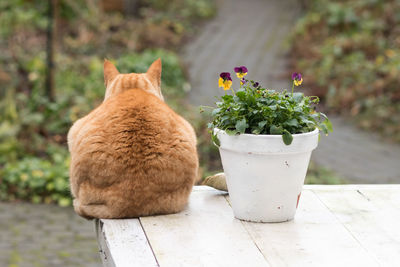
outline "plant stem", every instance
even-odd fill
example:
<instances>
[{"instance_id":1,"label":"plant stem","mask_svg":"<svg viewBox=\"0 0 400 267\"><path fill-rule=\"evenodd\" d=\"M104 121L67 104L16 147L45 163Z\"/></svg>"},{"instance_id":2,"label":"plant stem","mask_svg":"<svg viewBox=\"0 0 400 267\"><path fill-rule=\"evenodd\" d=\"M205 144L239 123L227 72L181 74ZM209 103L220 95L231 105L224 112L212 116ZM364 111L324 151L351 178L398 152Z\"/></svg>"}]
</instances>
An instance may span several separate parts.
<instances>
[{"instance_id":1,"label":"plant stem","mask_svg":"<svg viewBox=\"0 0 400 267\"><path fill-rule=\"evenodd\" d=\"M213 107L205 105L202 105L199 107L204 108L208 108L213 109L216 107Z\"/></svg>"},{"instance_id":2,"label":"plant stem","mask_svg":"<svg viewBox=\"0 0 400 267\"><path fill-rule=\"evenodd\" d=\"M293 80L292 87L291 96L293 96L294 86L294 82Z\"/></svg>"}]
</instances>

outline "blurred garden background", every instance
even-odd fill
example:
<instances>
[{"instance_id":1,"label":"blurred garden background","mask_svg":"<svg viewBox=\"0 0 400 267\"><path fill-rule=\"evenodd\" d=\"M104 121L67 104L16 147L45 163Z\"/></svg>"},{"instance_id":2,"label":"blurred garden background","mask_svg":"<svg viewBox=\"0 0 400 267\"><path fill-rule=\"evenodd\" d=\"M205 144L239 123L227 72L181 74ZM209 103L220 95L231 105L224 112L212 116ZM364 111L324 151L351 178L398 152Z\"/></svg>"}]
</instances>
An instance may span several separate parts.
<instances>
[{"instance_id":1,"label":"blurred garden background","mask_svg":"<svg viewBox=\"0 0 400 267\"><path fill-rule=\"evenodd\" d=\"M72 123L101 103L104 96L103 65L104 57L113 61L121 72L144 72L155 59L161 57L163 62L162 89L168 105L191 121L197 132L202 177L221 171L218 150L212 145L207 127L210 114L199 112L199 104L213 104L214 96L224 94L223 90L217 88L218 74L223 71L233 71L233 66L242 65L248 66L250 78L261 82L267 88L289 88L291 72L296 71L303 73L304 83L299 89L307 94L320 96L323 104L321 108L333 118L334 133L330 136L321 138L320 147L315 151L306 182L330 184L341 183L400 183L400 25L400 0L251 0L247 1L223 0L1 0L0 7L0 266L101 266L92 223L79 218L72 210L68 179L69 157L66 144L66 134Z\"/></svg>"}]
</instances>

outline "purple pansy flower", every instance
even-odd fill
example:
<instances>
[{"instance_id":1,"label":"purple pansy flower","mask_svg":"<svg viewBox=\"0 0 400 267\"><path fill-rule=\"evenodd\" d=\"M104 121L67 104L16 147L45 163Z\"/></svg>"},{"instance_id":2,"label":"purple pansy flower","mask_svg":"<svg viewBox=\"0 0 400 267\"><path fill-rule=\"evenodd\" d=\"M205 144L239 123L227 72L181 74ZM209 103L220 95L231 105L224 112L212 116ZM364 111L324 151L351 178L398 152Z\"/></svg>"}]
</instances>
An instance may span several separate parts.
<instances>
[{"instance_id":1,"label":"purple pansy flower","mask_svg":"<svg viewBox=\"0 0 400 267\"><path fill-rule=\"evenodd\" d=\"M256 88L259 87L259 82L254 82L253 86Z\"/></svg>"},{"instance_id":2,"label":"purple pansy flower","mask_svg":"<svg viewBox=\"0 0 400 267\"><path fill-rule=\"evenodd\" d=\"M232 81L232 79L229 72L223 72L220 74L220 78L222 78L225 82L225 80L229 80Z\"/></svg>"},{"instance_id":3,"label":"purple pansy flower","mask_svg":"<svg viewBox=\"0 0 400 267\"><path fill-rule=\"evenodd\" d=\"M302 79L302 75L300 73L294 72L292 75L292 80L300 81Z\"/></svg>"},{"instance_id":4,"label":"purple pansy flower","mask_svg":"<svg viewBox=\"0 0 400 267\"><path fill-rule=\"evenodd\" d=\"M296 87L297 86L301 85L303 81L302 75L299 73L296 72L292 74L292 77L293 83Z\"/></svg>"},{"instance_id":5,"label":"purple pansy flower","mask_svg":"<svg viewBox=\"0 0 400 267\"><path fill-rule=\"evenodd\" d=\"M241 82L242 85L246 84L247 81L243 78L242 78L240 82Z\"/></svg>"},{"instance_id":6,"label":"purple pansy flower","mask_svg":"<svg viewBox=\"0 0 400 267\"><path fill-rule=\"evenodd\" d=\"M235 67L234 70L236 73L247 73L248 71L248 70L245 66L241 66L239 67Z\"/></svg>"},{"instance_id":7,"label":"purple pansy flower","mask_svg":"<svg viewBox=\"0 0 400 267\"><path fill-rule=\"evenodd\" d=\"M234 70L235 71L238 78L241 79L245 76L247 75L248 70L245 66L241 66L239 67L235 67Z\"/></svg>"}]
</instances>

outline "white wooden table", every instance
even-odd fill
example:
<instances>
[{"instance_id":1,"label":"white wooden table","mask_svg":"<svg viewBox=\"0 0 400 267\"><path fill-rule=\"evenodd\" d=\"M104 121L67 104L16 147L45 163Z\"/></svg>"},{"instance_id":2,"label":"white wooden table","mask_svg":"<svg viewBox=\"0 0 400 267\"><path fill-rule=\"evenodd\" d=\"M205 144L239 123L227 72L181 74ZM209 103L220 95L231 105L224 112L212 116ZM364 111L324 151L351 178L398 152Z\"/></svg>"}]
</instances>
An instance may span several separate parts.
<instances>
[{"instance_id":1,"label":"white wooden table","mask_svg":"<svg viewBox=\"0 0 400 267\"><path fill-rule=\"evenodd\" d=\"M129 267L136 266L230 266L316 266L320 267L331 266L400 266L400 185L368 185L312 186L308 185L304 188L295 220L289 222L268 224L244 222L234 218L227 194L205 186L195 187L191 195L190 203L186 210L178 214L122 220L96 220L96 226L101 256L105 266Z\"/></svg>"}]
</instances>

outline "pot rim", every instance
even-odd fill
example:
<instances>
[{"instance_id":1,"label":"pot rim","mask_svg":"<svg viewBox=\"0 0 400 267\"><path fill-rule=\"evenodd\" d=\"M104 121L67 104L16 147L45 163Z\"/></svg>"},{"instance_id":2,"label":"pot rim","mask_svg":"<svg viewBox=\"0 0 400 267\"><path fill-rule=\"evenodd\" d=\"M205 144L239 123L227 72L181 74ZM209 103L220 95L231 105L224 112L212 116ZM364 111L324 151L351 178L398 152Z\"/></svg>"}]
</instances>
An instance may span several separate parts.
<instances>
[{"instance_id":1,"label":"pot rim","mask_svg":"<svg viewBox=\"0 0 400 267\"><path fill-rule=\"evenodd\" d=\"M282 135L263 134L252 134L244 133L246 134L242 134L234 135L235 136L246 136L258 138L282 138ZM315 135L319 133L319 130L316 126L315 129L312 131L304 133L296 134L292 134L293 138L302 136ZM228 135L225 130L223 130L218 128L214 128L214 132L216 133L218 132L222 132Z\"/></svg>"},{"instance_id":2,"label":"pot rim","mask_svg":"<svg viewBox=\"0 0 400 267\"><path fill-rule=\"evenodd\" d=\"M293 142L289 145L283 144L282 135L263 135L249 134L229 135L224 131L216 128L213 133L217 135L220 142L219 149L258 154L274 154L297 153L310 152L316 148L318 143L319 130L317 128L310 132L299 134L293 134Z\"/></svg>"}]
</instances>

